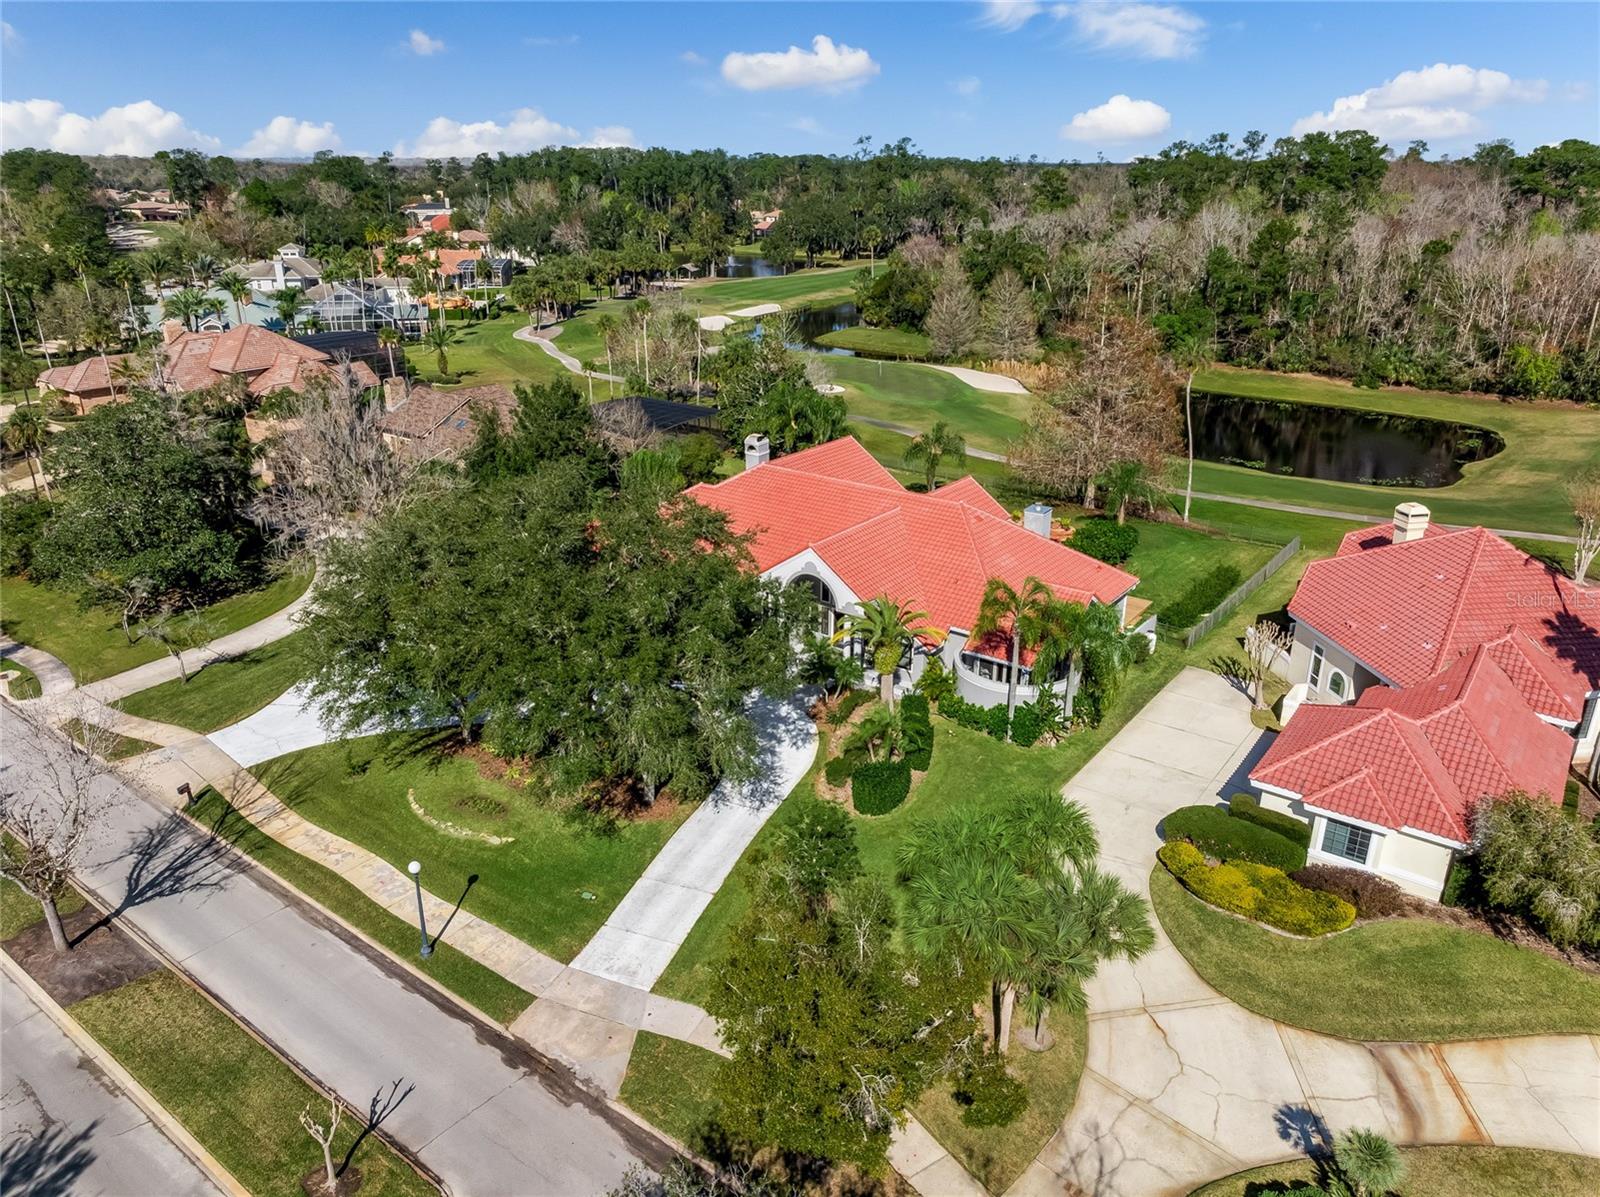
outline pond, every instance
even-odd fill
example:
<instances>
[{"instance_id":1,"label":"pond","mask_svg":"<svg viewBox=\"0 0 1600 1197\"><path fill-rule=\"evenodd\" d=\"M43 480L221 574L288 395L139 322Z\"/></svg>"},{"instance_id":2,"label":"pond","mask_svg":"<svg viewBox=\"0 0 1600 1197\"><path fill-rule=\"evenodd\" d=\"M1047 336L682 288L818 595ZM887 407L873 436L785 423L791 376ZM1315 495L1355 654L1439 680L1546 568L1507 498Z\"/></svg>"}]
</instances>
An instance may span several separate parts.
<instances>
[{"instance_id":1,"label":"pond","mask_svg":"<svg viewBox=\"0 0 1600 1197\"><path fill-rule=\"evenodd\" d=\"M788 314L794 331L794 337L789 347L842 356L853 355L852 351L817 344L817 338L827 333L856 326L862 322L855 302L845 301L836 304L792 309ZM762 321L756 320L754 335L758 337L762 334Z\"/></svg>"},{"instance_id":2,"label":"pond","mask_svg":"<svg viewBox=\"0 0 1600 1197\"><path fill-rule=\"evenodd\" d=\"M718 277L735 279L744 278L761 278L783 275L793 268L793 263L771 262L761 253L730 253L717 270Z\"/></svg>"},{"instance_id":3,"label":"pond","mask_svg":"<svg viewBox=\"0 0 1600 1197\"><path fill-rule=\"evenodd\" d=\"M1335 407L1245 398L1197 391L1193 395L1195 454L1199 459L1292 476L1376 485L1440 488L1461 480L1461 466L1491 457L1505 448L1503 438L1488 429L1430 419Z\"/></svg>"}]
</instances>

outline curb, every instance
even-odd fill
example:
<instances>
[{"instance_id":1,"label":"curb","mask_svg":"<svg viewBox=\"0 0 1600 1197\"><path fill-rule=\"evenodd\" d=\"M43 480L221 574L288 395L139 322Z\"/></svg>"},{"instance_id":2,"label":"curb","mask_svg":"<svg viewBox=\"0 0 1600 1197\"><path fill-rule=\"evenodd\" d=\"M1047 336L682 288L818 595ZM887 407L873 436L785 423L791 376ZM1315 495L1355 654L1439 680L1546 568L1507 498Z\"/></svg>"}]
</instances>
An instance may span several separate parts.
<instances>
[{"instance_id":1,"label":"curb","mask_svg":"<svg viewBox=\"0 0 1600 1197\"><path fill-rule=\"evenodd\" d=\"M250 1192L108 1052L91 1036L5 952L0 952L0 971L17 984L86 1057L93 1061L145 1114L153 1124L222 1190L234 1197L251 1197Z\"/></svg>"}]
</instances>

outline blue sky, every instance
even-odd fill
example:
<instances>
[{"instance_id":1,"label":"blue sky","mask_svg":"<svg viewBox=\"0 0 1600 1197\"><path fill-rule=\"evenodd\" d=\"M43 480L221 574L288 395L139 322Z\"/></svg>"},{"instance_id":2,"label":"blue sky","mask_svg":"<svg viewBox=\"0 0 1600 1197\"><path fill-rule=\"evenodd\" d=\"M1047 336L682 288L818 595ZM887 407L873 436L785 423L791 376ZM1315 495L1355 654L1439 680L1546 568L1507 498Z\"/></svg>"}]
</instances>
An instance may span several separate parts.
<instances>
[{"instance_id":1,"label":"blue sky","mask_svg":"<svg viewBox=\"0 0 1600 1197\"><path fill-rule=\"evenodd\" d=\"M433 156L589 143L784 152L849 152L860 134L882 141L908 136L927 153L1123 160L1179 139L1258 128L1274 137L1315 128L1368 127L1398 146L1420 136L1437 152L1464 153L1485 138L1509 137L1522 149L1572 136L1600 141L1600 5L1519 3L673 3L319 3L99 4L5 2L1 87L3 143L86 152L144 153L179 144L254 157L303 157L320 148Z\"/></svg>"}]
</instances>

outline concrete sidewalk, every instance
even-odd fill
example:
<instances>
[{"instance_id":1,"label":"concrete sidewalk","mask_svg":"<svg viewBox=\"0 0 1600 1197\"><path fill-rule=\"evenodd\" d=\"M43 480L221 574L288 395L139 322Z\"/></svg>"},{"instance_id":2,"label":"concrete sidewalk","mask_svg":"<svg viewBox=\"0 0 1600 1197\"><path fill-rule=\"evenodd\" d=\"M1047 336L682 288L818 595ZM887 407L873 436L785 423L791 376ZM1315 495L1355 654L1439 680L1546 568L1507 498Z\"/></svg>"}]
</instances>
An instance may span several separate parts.
<instances>
[{"instance_id":1,"label":"concrete sidewalk","mask_svg":"<svg viewBox=\"0 0 1600 1197\"><path fill-rule=\"evenodd\" d=\"M39 679L42 697L50 697L72 690L77 684L69 668L56 657L40 649L20 643L8 637L0 636L0 659L7 663L15 662L31 671Z\"/></svg>"}]
</instances>

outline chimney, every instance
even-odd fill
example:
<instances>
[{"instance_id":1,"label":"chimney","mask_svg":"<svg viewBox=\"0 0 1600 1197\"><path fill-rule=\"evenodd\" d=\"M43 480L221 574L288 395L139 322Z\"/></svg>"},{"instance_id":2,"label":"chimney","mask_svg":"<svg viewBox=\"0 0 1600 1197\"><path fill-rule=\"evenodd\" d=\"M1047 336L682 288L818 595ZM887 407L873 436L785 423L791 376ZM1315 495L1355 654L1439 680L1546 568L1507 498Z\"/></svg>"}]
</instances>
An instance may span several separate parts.
<instances>
[{"instance_id":1,"label":"chimney","mask_svg":"<svg viewBox=\"0 0 1600 1197\"><path fill-rule=\"evenodd\" d=\"M283 260L281 254L273 259L273 264L274 270L275 290L283 290L285 285L285 276Z\"/></svg>"},{"instance_id":2,"label":"chimney","mask_svg":"<svg viewBox=\"0 0 1600 1197\"><path fill-rule=\"evenodd\" d=\"M183 322L175 319L170 319L163 322L161 326L162 345L169 345L183 335L186 330Z\"/></svg>"},{"instance_id":3,"label":"chimney","mask_svg":"<svg viewBox=\"0 0 1600 1197\"><path fill-rule=\"evenodd\" d=\"M767 437L761 434L752 434L747 436L744 443L745 461L745 466L747 470L768 462L770 458L770 443Z\"/></svg>"},{"instance_id":4,"label":"chimney","mask_svg":"<svg viewBox=\"0 0 1600 1197\"><path fill-rule=\"evenodd\" d=\"M1396 544L1406 543L1422 539L1426 532L1430 519L1430 510L1424 505L1414 501L1408 501L1398 505L1394 510L1392 542Z\"/></svg>"},{"instance_id":5,"label":"chimney","mask_svg":"<svg viewBox=\"0 0 1600 1197\"><path fill-rule=\"evenodd\" d=\"M1053 522L1053 507L1035 502L1024 509L1022 523L1025 529L1049 540Z\"/></svg>"},{"instance_id":6,"label":"chimney","mask_svg":"<svg viewBox=\"0 0 1600 1197\"><path fill-rule=\"evenodd\" d=\"M386 412L392 412L402 405L409 397L410 386L407 379L400 376L393 376L383 381L384 408Z\"/></svg>"}]
</instances>

